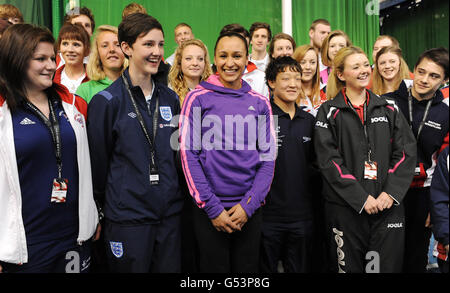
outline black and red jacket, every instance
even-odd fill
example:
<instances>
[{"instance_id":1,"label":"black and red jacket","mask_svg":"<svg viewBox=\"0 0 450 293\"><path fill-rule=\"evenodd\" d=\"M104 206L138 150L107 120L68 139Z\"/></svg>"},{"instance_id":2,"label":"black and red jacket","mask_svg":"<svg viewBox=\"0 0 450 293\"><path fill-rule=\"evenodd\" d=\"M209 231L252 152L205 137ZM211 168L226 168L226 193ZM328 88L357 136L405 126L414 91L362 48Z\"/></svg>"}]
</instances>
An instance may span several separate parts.
<instances>
[{"instance_id":1,"label":"black and red jacket","mask_svg":"<svg viewBox=\"0 0 450 293\"><path fill-rule=\"evenodd\" d=\"M368 91L368 102L365 120L367 128L368 140L364 133L364 127L359 115L347 102L342 90L335 98L322 104L317 115L314 136L314 146L316 153L318 165L324 179L323 194L326 201L349 206L361 214L369 194L376 199L382 191L387 192L394 200L397 205L401 203L408 189L414 174L416 159L416 141L403 115L397 107L394 101L389 101ZM369 144L371 151L371 159L378 164L377 179L364 179L365 162L368 158Z\"/></svg>"},{"instance_id":2,"label":"black and red jacket","mask_svg":"<svg viewBox=\"0 0 450 293\"><path fill-rule=\"evenodd\" d=\"M423 128L418 139L417 136L418 128L423 118L427 102L427 100L422 101L412 98L413 114L412 128L414 135L417 139L417 167L420 167L420 175L418 171L411 185L412 188L430 187L432 178L439 154L445 147L449 145L449 98L445 99L441 90L437 90L433 98L432 103ZM387 94L386 97L394 99L400 109L409 122L409 113L408 104L409 90L403 81L398 90L392 93Z\"/></svg>"}]
</instances>

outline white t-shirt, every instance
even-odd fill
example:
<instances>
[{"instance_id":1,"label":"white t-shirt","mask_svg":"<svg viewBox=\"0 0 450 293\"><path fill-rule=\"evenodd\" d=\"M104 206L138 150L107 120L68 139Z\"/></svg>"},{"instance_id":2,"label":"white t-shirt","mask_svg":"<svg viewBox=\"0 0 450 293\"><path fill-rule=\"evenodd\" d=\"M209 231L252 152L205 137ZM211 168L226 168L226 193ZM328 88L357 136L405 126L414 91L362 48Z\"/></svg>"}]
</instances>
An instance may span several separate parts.
<instances>
[{"instance_id":1,"label":"white t-shirt","mask_svg":"<svg viewBox=\"0 0 450 293\"><path fill-rule=\"evenodd\" d=\"M73 94L75 93L77 89L85 78L86 76L86 74L84 74L79 78L75 80L70 79L66 74L64 69L61 74L61 84L65 86L69 91L69 92Z\"/></svg>"},{"instance_id":2,"label":"white t-shirt","mask_svg":"<svg viewBox=\"0 0 450 293\"><path fill-rule=\"evenodd\" d=\"M264 96L269 99L269 89L266 83L265 78L265 73L258 69L251 66L250 67L251 71L249 72L247 67L244 72L242 79L246 81L251 87L254 91Z\"/></svg>"},{"instance_id":3,"label":"white t-shirt","mask_svg":"<svg viewBox=\"0 0 450 293\"><path fill-rule=\"evenodd\" d=\"M252 59L252 55L249 56L249 60L257 66L259 70L263 71L265 73L266 68L270 61L270 58L268 53L267 52L265 58L260 60L256 60Z\"/></svg>"},{"instance_id":4,"label":"white t-shirt","mask_svg":"<svg viewBox=\"0 0 450 293\"><path fill-rule=\"evenodd\" d=\"M173 66L175 55L175 53L174 53L166 59L165 62L171 65L172 66Z\"/></svg>"},{"instance_id":5,"label":"white t-shirt","mask_svg":"<svg viewBox=\"0 0 450 293\"><path fill-rule=\"evenodd\" d=\"M320 53L320 51L318 55L319 67L319 71L322 71L328 67L326 66L322 63L322 58Z\"/></svg>"},{"instance_id":6,"label":"white t-shirt","mask_svg":"<svg viewBox=\"0 0 450 293\"><path fill-rule=\"evenodd\" d=\"M154 93L155 85L155 83L153 79L152 80L152 90L150 94L151 95L145 96L145 98L147 103L150 104L151 99Z\"/></svg>"}]
</instances>

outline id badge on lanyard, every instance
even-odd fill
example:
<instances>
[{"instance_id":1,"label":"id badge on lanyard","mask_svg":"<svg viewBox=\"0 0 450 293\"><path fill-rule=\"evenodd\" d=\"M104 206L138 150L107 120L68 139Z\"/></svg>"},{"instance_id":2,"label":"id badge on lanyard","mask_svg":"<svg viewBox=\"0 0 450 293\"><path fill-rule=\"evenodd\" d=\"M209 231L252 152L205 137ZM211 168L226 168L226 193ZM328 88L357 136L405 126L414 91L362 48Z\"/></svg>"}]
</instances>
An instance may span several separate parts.
<instances>
[{"instance_id":1,"label":"id badge on lanyard","mask_svg":"<svg viewBox=\"0 0 450 293\"><path fill-rule=\"evenodd\" d=\"M377 171L378 167L377 162L373 161L372 160L372 152L370 144L370 141L367 128L367 99L364 103L364 110L363 114L364 118L363 117L364 122L363 125L364 129L364 133L369 150L368 148L367 160L364 163L364 179L373 180L377 180ZM349 105L355 112L357 115L356 111L351 103Z\"/></svg>"},{"instance_id":2,"label":"id badge on lanyard","mask_svg":"<svg viewBox=\"0 0 450 293\"><path fill-rule=\"evenodd\" d=\"M137 104L130 89L129 84L123 73L122 78L127 90L138 120L142 130L145 136L150 148L150 152L151 158L149 169L149 177L150 185L159 185L159 174L158 169L155 158L156 157L155 146L154 147L156 137L158 117L159 115L159 100L157 95L156 100L156 106L155 111L153 114L153 137L150 137L149 131L148 131L143 119L142 115L138 108Z\"/></svg>"},{"instance_id":3,"label":"id badge on lanyard","mask_svg":"<svg viewBox=\"0 0 450 293\"><path fill-rule=\"evenodd\" d=\"M58 173L58 177L53 179L51 191L52 190L50 199L51 203L64 203L66 202L68 187L68 180L63 178L62 177L62 148L60 128L58 122L57 118L54 111L51 99L49 97L48 101L49 111L49 119L35 106L31 102L26 102L29 108L39 116L39 117L47 127L49 129L54 147Z\"/></svg>"},{"instance_id":4,"label":"id badge on lanyard","mask_svg":"<svg viewBox=\"0 0 450 293\"><path fill-rule=\"evenodd\" d=\"M377 180L377 162L371 160L371 151L369 150L368 156L368 160L365 161L364 172L364 179L375 180Z\"/></svg>"},{"instance_id":5,"label":"id badge on lanyard","mask_svg":"<svg viewBox=\"0 0 450 293\"><path fill-rule=\"evenodd\" d=\"M66 179L59 179L55 178L53 181L52 191L51 200L52 203L62 203L66 202L67 193L68 189L68 180Z\"/></svg>"}]
</instances>

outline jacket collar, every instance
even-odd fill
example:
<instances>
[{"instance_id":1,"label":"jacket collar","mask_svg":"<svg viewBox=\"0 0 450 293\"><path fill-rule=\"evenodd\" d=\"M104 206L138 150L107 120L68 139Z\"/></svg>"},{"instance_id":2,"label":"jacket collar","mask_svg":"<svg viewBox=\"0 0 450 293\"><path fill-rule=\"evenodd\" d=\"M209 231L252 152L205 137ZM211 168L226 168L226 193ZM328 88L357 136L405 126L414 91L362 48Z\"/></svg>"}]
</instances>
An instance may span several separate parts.
<instances>
[{"instance_id":1,"label":"jacket collar","mask_svg":"<svg viewBox=\"0 0 450 293\"><path fill-rule=\"evenodd\" d=\"M369 95L369 103L368 108L369 110L374 107L379 106L387 105L388 104L385 99L381 98L377 95L366 89L366 90ZM338 108L349 108L350 110L350 107L346 102L343 94L341 90L338 95L333 99L331 100L329 105Z\"/></svg>"},{"instance_id":2,"label":"jacket collar","mask_svg":"<svg viewBox=\"0 0 450 293\"><path fill-rule=\"evenodd\" d=\"M62 71L64 70L65 66L65 64L64 64L55 71L54 78L54 82L61 84L61 79ZM83 80L82 79L82 83L86 82L90 80L88 76L87 77L87 72L85 72L85 76ZM85 68L86 70L86 65Z\"/></svg>"},{"instance_id":3,"label":"jacket collar","mask_svg":"<svg viewBox=\"0 0 450 293\"><path fill-rule=\"evenodd\" d=\"M271 99L271 103L272 111L273 115L276 115L280 117L285 116L289 117L290 120L290 115L282 110L274 101L275 100ZM293 120L296 118L304 118L304 116L303 115L307 114L301 108L303 107L300 107L296 106L295 109L295 113L293 118L291 119Z\"/></svg>"},{"instance_id":4,"label":"jacket collar","mask_svg":"<svg viewBox=\"0 0 450 293\"><path fill-rule=\"evenodd\" d=\"M399 89L393 93L395 96L406 101L408 100L409 94L410 89L408 89L406 84L403 80L400 84ZM435 93L435 94L433 98L432 105L434 105L443 101L444 97L442 92L439 88ZM412 102L425 103L428 101L418 101L418 100L414 98Z\"/></svg>"},{"instance_id":5,"label":"jacket collar","mask_svg":"<svg viewBox=\"0 0 450 293\"><path fill-rule=\"evenodd\" d=\"M217 92L231 96L239 97L244 95L251 91L251 87L250 86L245 80L241 79L241 83L242 85L240 89L232 89L224 87L224 85L220 82L219 75L217 74L212 74L206 81L202 81L200 84L203 88L216 92Z\"/></svg>"},{"instance_id":6,"label":"jacket collar","mask_svg":"<svg viewBox=\"0 0 450 293\"><path fill-rule=\"evenodd\" d=\"M144 95L140 86L134 86L132 83L129 73L129 68L127 68L123 73L130 87L130 90L134 93L140 93L144 98ZM159 89L159 86L157 82L156 83L154 78L152 78L152 87L153 87L152 91L153 93L157 93ZM122 77L120 76L119 78L121 79Z\"/></svg>"},{"instance_id":7,"label":"jacket collar","mask_svg":"<svg viewBox=\"0 0 450 293\"><path fill-rule=\"evenodd\" d=\"M74 97L69 91L66 87L56 82L53 82L52 87L48 89L53 90L61 97L61 100L67 103L72 104L73 104L74 100ZM6 102L5 98L2 96L0 96L0 108Z\"/></svg>"}]
</instances>

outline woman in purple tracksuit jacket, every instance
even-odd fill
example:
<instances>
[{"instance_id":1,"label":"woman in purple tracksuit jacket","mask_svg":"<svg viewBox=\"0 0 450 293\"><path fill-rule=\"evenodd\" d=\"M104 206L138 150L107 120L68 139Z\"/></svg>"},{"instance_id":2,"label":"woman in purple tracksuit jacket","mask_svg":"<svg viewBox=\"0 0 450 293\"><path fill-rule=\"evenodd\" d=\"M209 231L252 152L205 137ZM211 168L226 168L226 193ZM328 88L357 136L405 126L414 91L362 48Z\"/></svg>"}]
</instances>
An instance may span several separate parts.
<instances>
[{"instance_id":1,"label":"woman in purple tracksuit jacket","mask_svg":"<svg viewBox=\"0 0 450 293\"><path fill-rule=\"evenodd\" d=\"M262 218L259 207L263 204L273 178L276 149L271 107L267 99L254 91L241 77L247 63L248 48L245 39L241 35L234 33L226 33L219 36L216 44L214 58L218 73L202 83L193 91L189 93L183 105L180 121L180 132L181 156L184 172L190 192L198 207L194 213L194 227L200 250L200 272L228 273L233 272L257 272L258 268L260 231Z\"/></svg>"}]
</instances>

